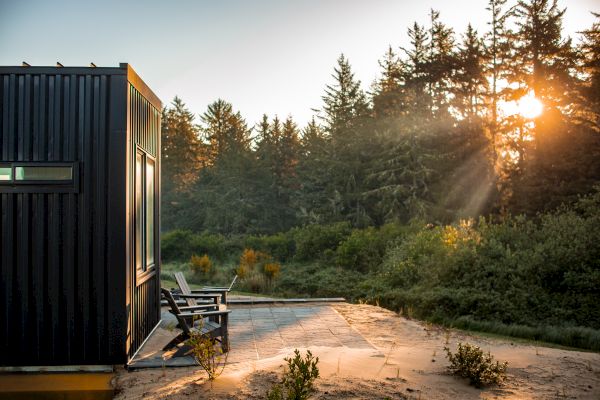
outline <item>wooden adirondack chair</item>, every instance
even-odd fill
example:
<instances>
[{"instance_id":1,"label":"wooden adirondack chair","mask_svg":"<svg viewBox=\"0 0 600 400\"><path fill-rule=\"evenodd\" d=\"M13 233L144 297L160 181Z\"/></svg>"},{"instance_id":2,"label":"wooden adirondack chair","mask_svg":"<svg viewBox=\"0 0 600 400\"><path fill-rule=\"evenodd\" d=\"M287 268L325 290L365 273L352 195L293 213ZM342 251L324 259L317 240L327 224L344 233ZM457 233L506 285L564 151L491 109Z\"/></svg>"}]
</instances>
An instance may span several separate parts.
<instances>
[{"instance_id":1,"label":"wooden adirondack chair","mask_svg":"<svg viewBox=\"0 0 600 400\"><path fill-rule=\"evenodd\" d=\"M229 287L204 287L200 289L191 290L187 282L183 272L175 272L174 275L176 281L182 293L179 296L187 301L189 306L195 305L195 300L200 299L215 298L215 295L221 298L221 304L227 304L227 295L233 286L237 278L237 274L234 278ZM216 298L214 302L219 302ZM194 302L194 305L189 303Z\"/></svg>"},{"instance_id":2,"label":"wooden adirondack chair","mask_svg":"<svg viewBox=\"0 0 600 400\"><path fill-rule=\"evenodd\" d=\"M227 304L227 295L231 290L235 283L238 277L236 274L231 283L228 287L203 286L200 290L203 291L212 291L221 292L222 294L222 303ZM192 294L196 292L196 290L192 290Z\"/></svg>"},{"instance_id":3,"label":"wooden adirondack chair","mask_svg":"<svg viewBox=\"0 0 600 400\"><path fill-rule=\"evenodd\" d=\"M221 292L211 292L203 291L199 293L192 293L192 292L182 272L177 272L173 274L181 292L176 295L185 300L188 306L193 307L198 305L197 300L208 300L217 306L219 303L219 298L222 297Z\"/></svg>"},{"instance_id":4,"label":"wooden adirondack chair","mask_svg":"<svg viewBox=\"0 0 600 400\"><path fill-rule=\"evenodd\" d=\"M203 310L208 306L204 305L193 307L185 307L185 312L177 305L171 292L167 289L161 288L161 292L167 301L170 307L170 311L177 319L182 332L168 343L163 349L163 351L170 350L191 337L192 332L198 332L220 341L223 352L227 352L229 348L228 321L228 315L231 311L230 310L210 311Z\"/></svg>"}]
</instances>

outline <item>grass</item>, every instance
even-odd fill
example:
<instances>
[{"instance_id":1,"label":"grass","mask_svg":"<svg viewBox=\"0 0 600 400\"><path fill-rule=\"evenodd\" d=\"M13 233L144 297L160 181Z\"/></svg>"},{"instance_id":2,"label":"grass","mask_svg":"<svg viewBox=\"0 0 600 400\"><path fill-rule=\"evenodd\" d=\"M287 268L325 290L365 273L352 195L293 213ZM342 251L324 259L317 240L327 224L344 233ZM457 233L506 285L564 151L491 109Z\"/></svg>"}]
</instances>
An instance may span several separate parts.
<instances>
[{"instance_id":1,"label":"grass","mask_svg":"<svg viewBox=\"0 0 600 400\"><path fill-rule=\"evenodd\" d=\"M230 295L248 296L255 297L263 297L267 296L269 297L280 298L274 296L257 293L247 292L243 291L231 290ZM178 286L176 282L172 280L165 279L161 279L161 287L169 289L178 288ZM199 289L203 286L197 284L189 283L189 285L192 290Z\"/></svg>"},{"instance_id":2,"label":"grass","mask_svg":"<svg viewBox=\"0 0 600 400\"><path fill-rule=\"evenodd\" d=\"M441 321L436 318L435 323L440 323L445 326L484 336L543 347L550 347L574 350L600 351L600 330L582 327L538 326L529 326L513 324L505 324L495 321L480 321L465 317ZM351 294L361 280L360 276L338 268L326 267L316 264L305 264L289 263L282 266L282 273L276 285L274 292L275 296L271 293L256 293L244 291L232 291L232 295L238 295L259 297L263 296L283 298L296 297L330 297L341 296L352 299ZM169 278L173 272L186 269L185 264L175 263L165 263L161 275L162 286L166 288L177 288L176 282ZM232 267L225 266L218 269L215 282L206 282L206 285L224 285L220 281L228 279L225 270ZM203 286L188 279L191 289L197 289Z\"/></svg>"},{"instance_id":3,"label":"grass","mask_svg":"<svg viewBox=\"0 0 600 400\"><path fill-rule=\"evenodd\" d=\"M536 346L551 347L573 350L584 350L596 352L600 352L600 331L594 329L582 327L567 327L545 326L532 327L528 326L513 324L505 324L493 321L478 321L468 318L459 318L451 321L443 321L444 325L466 331L477 333L478 335L505 339L512 341L522 341Z\"/></svg>"}]
</instances>

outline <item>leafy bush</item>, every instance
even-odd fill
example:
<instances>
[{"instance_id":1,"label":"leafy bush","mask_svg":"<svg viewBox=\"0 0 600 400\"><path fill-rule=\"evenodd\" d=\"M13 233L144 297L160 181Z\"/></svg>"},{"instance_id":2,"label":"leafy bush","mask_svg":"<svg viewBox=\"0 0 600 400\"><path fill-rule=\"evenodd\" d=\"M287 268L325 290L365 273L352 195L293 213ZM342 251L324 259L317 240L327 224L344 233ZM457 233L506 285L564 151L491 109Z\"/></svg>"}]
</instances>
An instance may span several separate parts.
<instances>
[{"instance_id":1,"label":"leafy bush","mask_svg":"<svg viewBox=\"0 0 600 400\"><path fill-rule=\"evenodd\" d=\"M470 383L476 387L480 387L484 385L500 383L506 379L506 371L508 364L507 362L500 363L499 361L494 362L494 359L489 352L486 354L477 346L472 345L468 343L463 344L459 342L456 353L452 353L450 349L446 347L444 349L450 362L449 370L454 374L469 379Z\"/></svg>"},{"instance_id":2,"label":"leafy bush","mask_svg":"<svg viewBox=\"0 0 600 400\"><path fill-rule=\"evenodd\" d=\"M386 243L375 228L370 227L362 230L355 229L346 239L341 242L336 251L336 265L347 268L365 272L373 269L379 265L385 252Z\"/></svg>"},{"instance_id":3,"label":"leafy bush","mask_svg":"<svg viewBox=\"0 0 600 400\"><path fill-rule=\"evenodd\" d=\"M484 219L445 226L424 227L388 249L380 270L362 284L368 298L377 298L382 305L399 310L412 310L417 317L448 323L466 317L475 322L492 322L497 326L555 327L565 334L551 336L560 344L581 343L588 348L595 343L598 332L579 338L571 337L570 329L581 327L600 329L600 310L594 304L600 295L600 194L583 198L574 206L538 216L536 220L519 217L507 217L497 223Z\"/></svg>"},{"instance_id":4,"label":"leafy bush","mask_svg":"<svg viewBox=\"0 0 600 400\"><path fill-rule=\"evenodd\" d=\"M191 348L192 355L196 361L206 372L212 388L212 383L223 371L225 367L228 353L224 353L220 343L215 339L205 334L194 331L186 342Z\"/></svg>"},{"instance_id":5,"label":"leafy bush","mask_svg":"<svg viewBox=\"0 0 600 400\"><path fill-rule=\"evenodd\" d=\"M327 250L335 250L338 246L351 232L350 224L347 221L329 225L309 225L305 227L293 229L292 234L296 244L296 253L295 258L300 261L314 260L319 258L317 257Z\"/></svg>"},{"instance_id":6,"label":"leafy bush","mask_svg":"<svg viewBox=\"0 0 600 400\"><path fill-rule=\"evenodd\" d=\"M196 234L187 230L173 230L163 234L161 238L161 254L163 261L182 261L189 260L193 254L206 254L220 260L225 260L229 254L237 253L240 249L240 245L233 239L228 239L219 234Z\"/></svg>"},{"instance_id":7,"label":"leafy bush","mask_svg":"<svg viewBox=\"0 0 600 400\"><path fill-rule=\"evenodd\" d=\"M201 234L194 235L192 239L192 250L197 254L206 254L223 261L228 253L229 242L223 235L203 233Z\"/></svg>"},{"instance_id":8,"label":"leafy bush","mask_svg":"<svg viewBox=\"0 0 600 400\"><path fill-rule=\"evenodd\" d=\"M204 254L203 256L192 255L190 262L190 269L194 275L198 275L209 276L214 272L212 263L208 255Z\"/></svg>"},{"instance_id":9,"label":"leafy bush","mask_svg":"<svg viewBox=\"0 0 600 400\"><path fill-rule=\"evenodd\" d=\"M287 358L283 359L287 362L286 372L285 370L282 381L280 385L276 385L267 393L267 399L272 400L286 399L289 400L303 400L307 399L313 391L314 382L319 376L319 371L317 366L319 358L314 358L309 349L305 358L301 356L299 350L295 349L293 358Z\"/></svg>"},{"instance_id":10,"label":"leafy bush","mask_svg":"<svg viewBox=\"0 0 600 400\"><path fill-rule=\"evenodd\" d=\"M272 235L252 236L246 237L245 242L246 247L256 249L271 255L276 259L283 262L292 259L295 253L295 242L292 236L289 232L284 233L280 233Z\"/></svg>"},{"instance_id":11,"label":"leafy bush","mask_svg":"<svg viewBox=\"0 0 600 400\"><path fill-rule=\"evenodd\" d=\"M191 231L183 230L175 230L165 233L161 237L161 256L164 261L172 261L177 260L181 261L185 260L189 260L193 252L193 241L194 235Z\"/></svg>"}]
</instances>

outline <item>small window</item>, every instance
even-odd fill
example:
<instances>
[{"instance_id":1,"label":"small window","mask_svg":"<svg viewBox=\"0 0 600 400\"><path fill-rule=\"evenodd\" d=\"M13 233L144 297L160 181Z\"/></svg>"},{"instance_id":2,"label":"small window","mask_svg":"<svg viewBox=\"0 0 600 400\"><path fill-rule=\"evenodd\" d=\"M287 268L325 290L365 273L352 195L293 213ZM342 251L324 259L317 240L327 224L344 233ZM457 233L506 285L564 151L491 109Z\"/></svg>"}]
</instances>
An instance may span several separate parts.
<instances>
[{"instance_id":1,"label":"small window","mask_svg":"<svg viewBox=\"0 0 600 400\"><path fill-rule=\"evenodd\" d=\"M0 193L79 193L79 162L53 161L0 161Z\"/></svg>"},{"instance_id":2,"label":"small window","mask_svg":"<svg viewBox=\"0 0 600 400\"><path fill-rule=\"evenodd\" d=\"M72 167L68 166L15 166L15 181L69 181L73 179L73 172Z\"/></svg>"},{"instance_id":3,"label":"small window","mask_svg":"<svg viewBox=\"0 0 600 400\"><path fill-rule=\"evenodd\" d=\"M0 165L0 181L11 181L12 179L12 167L9 165Z\"/></svg>"}]
</instances>

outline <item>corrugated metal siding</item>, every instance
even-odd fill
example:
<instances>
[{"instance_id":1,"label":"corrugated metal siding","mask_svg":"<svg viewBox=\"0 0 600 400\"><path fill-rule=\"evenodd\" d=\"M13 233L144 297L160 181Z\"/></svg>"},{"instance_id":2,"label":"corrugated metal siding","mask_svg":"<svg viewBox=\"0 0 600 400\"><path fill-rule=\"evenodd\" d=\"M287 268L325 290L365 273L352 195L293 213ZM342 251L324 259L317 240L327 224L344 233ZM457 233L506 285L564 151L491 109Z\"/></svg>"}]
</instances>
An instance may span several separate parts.
<instances>
[{"instance_id":1,"label":"corrugated metal siding","mask_svg":"<svg viewBox=\"0 0 600 400\"><path fill-rule=\"evenodd\" d=\"M130 357L137 351L145 339L160 320L160 288L159 277L160 273L159 236L160 224L159 215L160 193L160 181L159 177L160 165L159 149L161 118L160 110L156 109L131 83L129 89L129 122L130 134L133 139L130 151L130 159L131 173L130 190L132 194L130 201L131 210L135 210L134 185L136 147L155 158L155 234L155 255L156 265L153 275L142 280L136 278L134 242L135 244L135 231L133 222L130 230L132 249L130 257L130 276L135 278L130 280L130 299L129 340L128 353Z\"/></svg>"},{"instance_id":2,"label":"corrugated metal siding","mask_svg":"<svg viewBox=\"0 0 600 400\"><path fill-rule=\"evenodd\" d=\"M124 199L125 177L116 176L115 171L125 166L111 150L125 148L125 121L126 93L125 76L106 74L30 74L25 71L21 74L0 74L0 161L71 161L80 163L80 188L78 193L0 193L1 216L0 221L0 263L1 273L0 298L0 365L106 364L124 362L125 310L125 256L120 253L124 245L110 246L120 238L109 237L109 233L124 231L124 226L125 206L115 205L115 199Z\"/></svg>"},{"instance_id":3,"label":"corrugated metal siding","mask_svg":"<svg viewBox=\"0 0 600 400\"><path fill-rule=\"evenodd\" d=\"M130 85L130 103L131 117L130 121L131 131L134 136L135 143L146 152L154 157L157 157L157 141L159 137L160 129L160 122L161 116L160 111L150 104L133 85Z\"/></svg>"}]
</instances>

